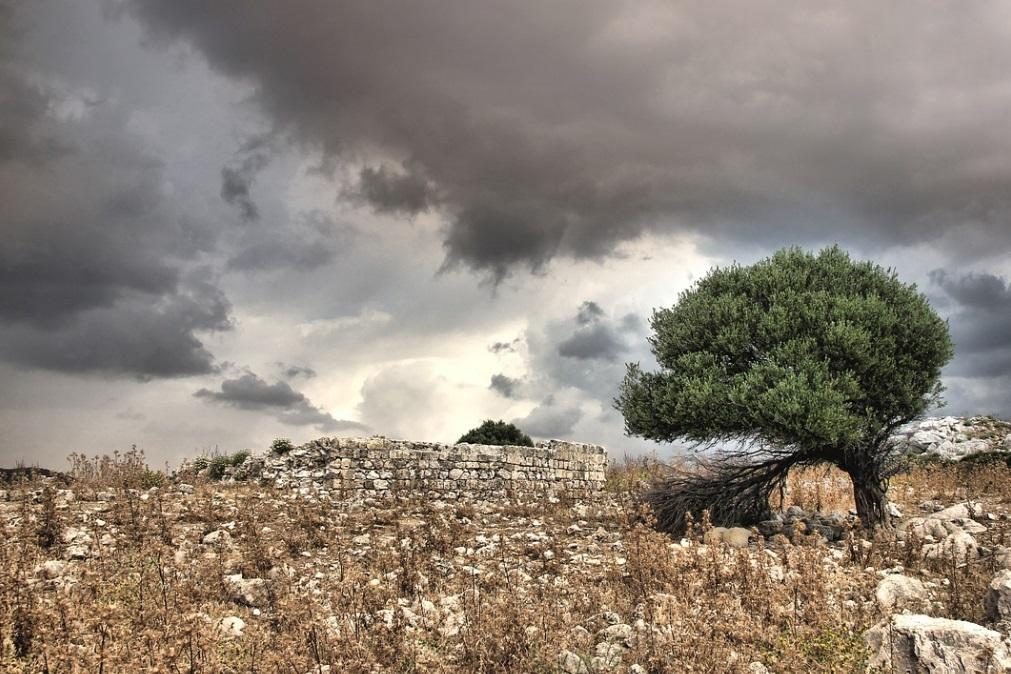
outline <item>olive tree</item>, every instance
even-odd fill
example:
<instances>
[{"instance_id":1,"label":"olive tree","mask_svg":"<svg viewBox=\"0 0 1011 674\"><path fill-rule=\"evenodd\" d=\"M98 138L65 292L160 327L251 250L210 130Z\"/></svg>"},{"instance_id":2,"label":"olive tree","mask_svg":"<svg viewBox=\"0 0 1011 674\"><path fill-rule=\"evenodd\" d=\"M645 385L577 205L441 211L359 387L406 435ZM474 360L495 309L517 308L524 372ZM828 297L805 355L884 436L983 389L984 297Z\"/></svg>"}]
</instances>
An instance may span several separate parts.
<instances>
[{"instance_id":1,"label":"olive tree","mask_svg":"<svg viewBox=\"0 0 1011 674\"><path fill-rule=\"evenodd\" d=\"M698 452L701 470L675 473L649 494L661 527L674 532L684 528L686 513L707 510L715 523L753 523L769 516L769 495L783 487L788 472L797 466L835 464L850 476L858 515L865 526L888 526L887 481L894 470L896 449L889 439L897 428L917 418L941 399L940 369L954 355L948 327L914 286L901 282L894 272L869 262L854 261L837 246L814 254L791 247L753 265L716 268L680 296L675 306L653 311L650 342L660 371L646 372L630 363L615 404L624 417L627 434L665 442L681 441L710 451Z\"/></svg>"}]
</instances>

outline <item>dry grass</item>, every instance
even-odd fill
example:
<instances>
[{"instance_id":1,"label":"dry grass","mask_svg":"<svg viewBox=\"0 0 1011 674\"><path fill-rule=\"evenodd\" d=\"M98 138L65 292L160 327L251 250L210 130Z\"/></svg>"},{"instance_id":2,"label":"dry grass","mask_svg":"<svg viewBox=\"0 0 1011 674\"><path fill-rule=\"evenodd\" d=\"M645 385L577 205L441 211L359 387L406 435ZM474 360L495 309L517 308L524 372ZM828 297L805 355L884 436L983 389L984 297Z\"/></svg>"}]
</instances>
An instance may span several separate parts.
<instances>
[{"instance_id":1,"label":"dry grass","mask_svg":"<svg viewBox=\"0 0 1011 674\"><path fill-rule=\"evenodd\" d=\"M363 504L318 501L249 486L199 484L191 495L166 484L135 452L102 460L75 459L74 501L65 492L24 484L0 504L3 528L0 549L0 672L287 672L559 672L559 654L566 649L585 661L587 672L626 671L634 663L651 672L748 672L750 663L761 662L774 672L861 672L867 655L859 635L881 617L872 597L880 569L899 565L937 585L939 601L934 613L978 620L984 584L992 570L986 563L933 569L900 541L885 537L830 547L818 538L762 541L747 550L676 541L651 529L648 513L633 510L634 492L664 469L654 461L630 462L610 474L608 489L597 501L432 503L421 500ZM967 472L949 468L921 468L892 482L893 497L912 513L921 501L979 498L999 508L1011 497L1007 469L989 467ZM793 475L782 504L836 511L852 507L849 484L836 472L820 470ZM51 574L42 563L62 559L81 540L88 555ZM225 578L237 573L263 581L241 597ZM219 623L232 615L247 623L241 636L229 636ZM996 545L1007 532L995 524L983 544ZM227 531L216 543L202 543L207 533Z\"/></svg>"}]
</instances>

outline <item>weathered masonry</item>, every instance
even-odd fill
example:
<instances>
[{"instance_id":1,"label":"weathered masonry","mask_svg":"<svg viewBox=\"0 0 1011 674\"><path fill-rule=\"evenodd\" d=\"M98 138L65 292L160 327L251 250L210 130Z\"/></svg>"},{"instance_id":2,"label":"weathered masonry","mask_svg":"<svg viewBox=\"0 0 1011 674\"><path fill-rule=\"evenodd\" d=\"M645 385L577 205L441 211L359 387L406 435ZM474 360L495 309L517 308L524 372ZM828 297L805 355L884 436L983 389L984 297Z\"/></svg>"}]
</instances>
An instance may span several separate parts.
<instances>
[{"instance_id":1,"label":"weathered masonry","mask_svg":"<svg viewBox=\"0 0 1011 674\"><path fill-rule=\"evenodd\" d=\"M409 493L445 498L468 497L531 496L565 493L582 497L598 491L604 486L607 457L604 447L555 440L532 447L459 444L453 445L372 438L320 438L280 455L272 454L248 460L242 471L280 488L294 488L304 492L327 492L332 497L380 496Z\"/></svg>"}]
</instances>

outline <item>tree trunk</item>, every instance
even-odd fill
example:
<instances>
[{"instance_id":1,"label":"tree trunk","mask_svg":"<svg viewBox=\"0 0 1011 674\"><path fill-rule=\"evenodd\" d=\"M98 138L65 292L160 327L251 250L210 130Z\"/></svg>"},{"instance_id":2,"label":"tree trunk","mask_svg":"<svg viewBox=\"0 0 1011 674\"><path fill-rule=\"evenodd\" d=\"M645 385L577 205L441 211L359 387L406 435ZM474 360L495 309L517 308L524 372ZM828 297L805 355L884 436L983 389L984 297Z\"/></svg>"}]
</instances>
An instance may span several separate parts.
<instances>
[{"instance_id":1,"label":"tree trunk","mask_svg":"<svg viewBox=\"0 0 1011 674\"><path fill-rule=\"evenodd\" d=\"M876 470L865 468L861 469L847 468L853 484L854 498L858 517L865 528L890 528L891 526L885 483Z\"/></svg>"}]
</instances>

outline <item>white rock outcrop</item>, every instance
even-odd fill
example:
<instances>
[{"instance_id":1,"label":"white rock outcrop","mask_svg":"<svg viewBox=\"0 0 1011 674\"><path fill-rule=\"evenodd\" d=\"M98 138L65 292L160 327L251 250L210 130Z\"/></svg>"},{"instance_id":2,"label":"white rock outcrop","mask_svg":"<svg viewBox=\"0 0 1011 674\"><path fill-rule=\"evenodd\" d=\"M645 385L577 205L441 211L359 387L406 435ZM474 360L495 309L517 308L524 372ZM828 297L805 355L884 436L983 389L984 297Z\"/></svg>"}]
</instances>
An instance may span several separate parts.
<instances>
[{"instance_id":1,"label":"white rock outcrop","mask_svg":"<svg viewBox=\"0 0 1011 674\"><path fill-rule=\"evenodd\" d=\"M936 674L1006 674L1011 671L1011 646L1000 633L969 622L918 615L895 615L867 631L863 637L873 654L868 667L873 671Z\"/></svg>"},{"instance_id":2,"label":"white rock outcrop","mask_svg":"<svg viewBox=\"0 0 1011 674\"><path fill-rule=\"evenodd\" d=\"M911 454L922 454L935 455L946 460L958 460L976 453L991 451L1011 451L1011 423L986 417L948 417L928 418L899 429L892 438L904 452Z\"/></svg>"}]
</instances>

